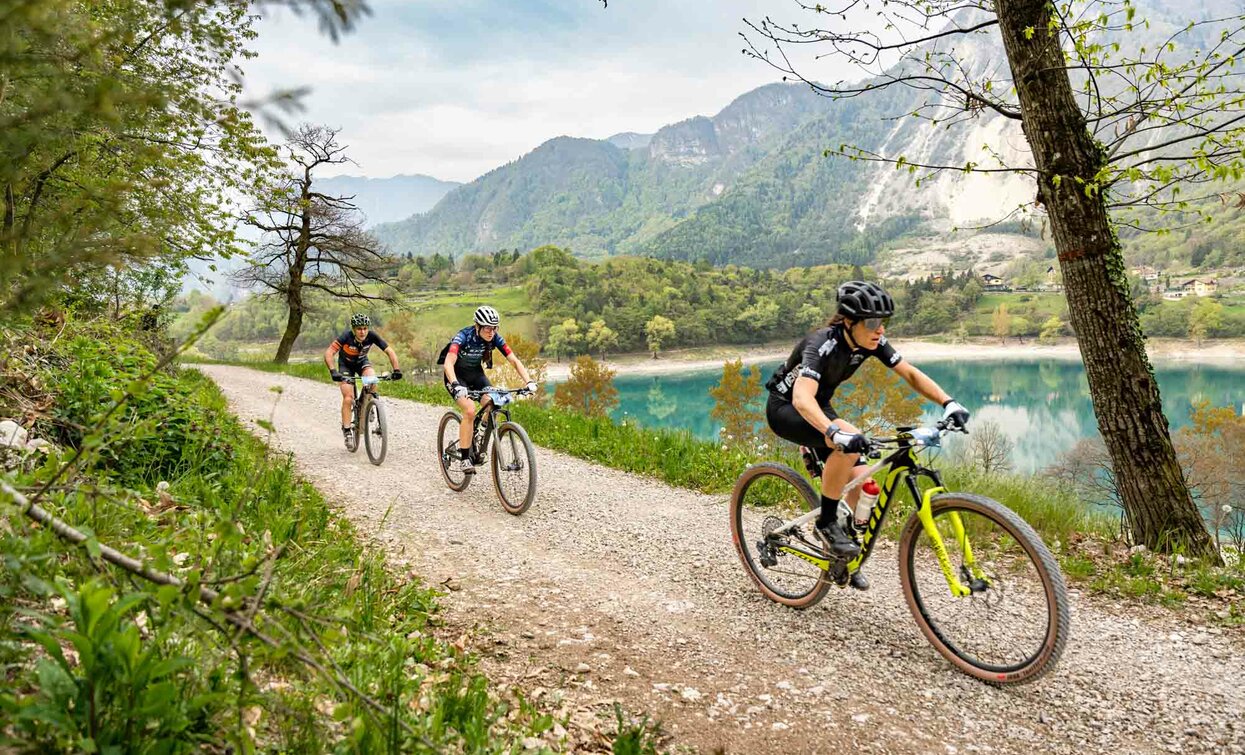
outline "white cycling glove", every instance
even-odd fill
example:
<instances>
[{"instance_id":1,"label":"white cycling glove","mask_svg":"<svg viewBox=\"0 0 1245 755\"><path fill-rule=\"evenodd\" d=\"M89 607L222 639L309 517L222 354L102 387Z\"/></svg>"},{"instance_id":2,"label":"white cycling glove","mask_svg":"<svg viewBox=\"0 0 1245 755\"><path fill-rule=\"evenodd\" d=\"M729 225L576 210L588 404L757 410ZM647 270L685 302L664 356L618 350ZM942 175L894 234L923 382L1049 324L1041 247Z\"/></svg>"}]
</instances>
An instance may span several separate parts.
<instances>
[{"instance_id":1,"label":"white cycling glove","mask_svg":"<svg viewBox=\"0 0 1245 755\"><path fill-rule=\"evenodd\" d=\"M953 428L965 429L970 416L969 411L959 403L953 399L949 399L944 405L944 412L943 421L948 423Z\"/></svg>"}]
</instances>

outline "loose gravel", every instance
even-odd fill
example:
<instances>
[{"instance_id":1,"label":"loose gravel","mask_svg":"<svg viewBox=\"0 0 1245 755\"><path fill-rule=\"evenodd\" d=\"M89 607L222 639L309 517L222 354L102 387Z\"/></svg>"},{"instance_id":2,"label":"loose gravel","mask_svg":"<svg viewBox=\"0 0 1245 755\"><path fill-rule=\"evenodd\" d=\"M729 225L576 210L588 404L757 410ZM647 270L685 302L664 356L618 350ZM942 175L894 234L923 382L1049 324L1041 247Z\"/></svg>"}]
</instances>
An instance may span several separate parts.
<instances>
[{"instance_id":1,"label":"loose gravel","mask_svg":"<svg viewBox=\"0 0 1245 755\"><path fill-rule=\"evenodd\" d=\"M588 731L613 701L661 720L673 746L708 752L822 753L848 749L873 753L1245 753L1245 643L1239 635L1072 592L1073 634L1058 669L1034 685L994 688L958 673L923 639L902 599L893 544L882 542L866 567L874 588L865 593L834 590L816 607L801 613L767 601L753 588L731 545L726 496L698 494L538 448L539 491L530 511L518 518L501 510L486 470L460 495L447 489L436 465L436 425L446 408L386 398L390 430L388 457L380 468L344 450L338 425L340 396L332 385L235 367L201 367L221 386L235 412L265 437L254 421L272 416L276 430L272 445L292 453L301 472L386 552L394 565L446 590L442 601L449 631L464 632L493 680L573 714L572 724Z\"/></svg>"}]
</instances>

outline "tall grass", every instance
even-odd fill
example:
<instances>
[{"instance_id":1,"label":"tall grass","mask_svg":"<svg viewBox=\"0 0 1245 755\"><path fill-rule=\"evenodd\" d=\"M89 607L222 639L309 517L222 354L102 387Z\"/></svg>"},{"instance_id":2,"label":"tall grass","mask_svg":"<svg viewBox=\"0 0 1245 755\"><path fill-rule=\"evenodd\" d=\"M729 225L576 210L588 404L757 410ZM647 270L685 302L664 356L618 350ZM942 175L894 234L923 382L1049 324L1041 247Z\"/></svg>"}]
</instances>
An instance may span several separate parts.
<instances>
[{"instance_id":1,"label":"tall grass","mask_svg":"<svg viewBox=\"0 0 1245 755\"><path fill-rule=\"evenodd\" d=\"M86 549L66 544L47 528L31 526L12 505L0 509L0 663L7 671L0 697L0 749L46 752L123 751L182 752L216 750L479 752L519 752L524 739L548 730L548 717L491 693L488 681L460 648L435 637L436 593L417 581L390 574L381 549L367 547L349 521L333 513L315 488L296 477L290 458L274 454L228 413L224 397L209 379L188 369L158 380L158 401L143 401L92 440L84 465L40 502L46 509L92 536ZM72 444L82 433L54 434L58 428L88 428L113 395L154 364L154 356L133 347L127 335L106 327L71 324L55 347L24 362L9 361L9 370L28 370L47 386L70 374L78 384L56 392L48 419L33 427L34 434ZM206 612L174 589L133 579L88 558L94 543L108 543L190 583L211 585L222 594L220 607ZM267 607L256 615L256 624L280 644L274 649L224 628L218 609L243 606L262 592ZM299 647L315 655L388 710L377 712L321 675L292 660ZM9 478L19 490L33 491L62 461L56 455ZM9 382L0 396L0 414L19 416L10 401L21 385ZM177 433L161 432L171 419L186 424ZM24 342L43 345L51 339L31 332ZM69 660L57 648L75 648L77 661Z\"/></svg>"}]
</instances>

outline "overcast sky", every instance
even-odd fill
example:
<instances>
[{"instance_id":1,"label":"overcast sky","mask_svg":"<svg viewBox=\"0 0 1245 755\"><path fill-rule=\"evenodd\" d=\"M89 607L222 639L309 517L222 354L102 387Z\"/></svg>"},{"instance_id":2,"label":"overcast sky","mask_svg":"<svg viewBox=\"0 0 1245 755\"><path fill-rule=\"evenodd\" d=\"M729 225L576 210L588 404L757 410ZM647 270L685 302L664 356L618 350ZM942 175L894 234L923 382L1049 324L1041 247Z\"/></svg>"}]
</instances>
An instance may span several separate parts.
<instances>
[{"instance_id":1,"label":"overcast sky","mask_svg":"<svg viewBox=\"0 0 1245 755\"><path fill-rule=\"evenodd\" d=\"M612 0L607 9L597 0L370 0L373 13L337 45L316 31L314 20L277 8L258 24L257 58L244 64L249 95L265 94L278 87L311 86L299 119L343 128L341 138L358 164L340 172L377 177L417 172L448 180L467 182L559 135L604 138L621 131L649 132L697 114L712 115L747 90L781 79L773 68L741 54L742 16L758 20L767 12L786 21L799 16L792 0ZM839 78L830 70L817 70L816 77L825 80Z\"/></svg>"}]
</instances>

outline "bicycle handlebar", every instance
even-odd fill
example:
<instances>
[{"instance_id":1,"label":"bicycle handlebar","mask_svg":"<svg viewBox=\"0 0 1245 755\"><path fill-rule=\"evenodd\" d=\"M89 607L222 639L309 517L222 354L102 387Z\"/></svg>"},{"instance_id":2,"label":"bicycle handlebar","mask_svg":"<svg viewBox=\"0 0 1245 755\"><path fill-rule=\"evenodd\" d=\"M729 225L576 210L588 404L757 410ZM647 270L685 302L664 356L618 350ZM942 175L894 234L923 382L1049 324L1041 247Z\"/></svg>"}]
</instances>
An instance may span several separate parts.
<instances>
[{"instance_id":1,"label":"bicycle handlebar","mask_svg":"<svg viewBox=\"0 0 1245 755\"><path fill-rule=\"evenodd\" d=\"M967 434L967 429L958 425L954 425L946 420L940 420L931 426L913 428L903 435L884 437L867 438L868 449L862 454L873 459L884 448L891 446L899 446L903 441L922 440L922 435L937 432L938 438L950 432L962 432ZM840 450L844 450L841 444L836 444Z\"/></svg>"},{"instance_id":2,"label":"bicycle handlebar","mask_svg":"<svg viewBox=\"0 0 1245 755\"><path fill-rule=\"evenodd\" d=\"M897 445L902 441L920 437L921 431L936 431L939 437L951 432L962 432L967 434L967 429L961 426L953 424L946 420L940 420L931 426L914 428L904 435L900 436L881 437L868 439L871 450L887 446Z\"/></svg>"},{"instance_id":3,"label":"bicycle handlebar","mask_svg":"<svg viewBox=\"0 0 1245 755\"><path fill-rule=\"evenodd\" d=\"M468 390L467 397L473 400L477 400L490 394L506 394L518 396L529 395L533 393L526 388L512 389L491 388L482 390Z\"/></svg>"},{"instance_id":4,"label":"bicycle handlebar","mask_svg":"<svg viewBox=\"0 0 1245 755\"><path fill-rule=\"evenodd\" d=\"M366 376L355 374L342 374L340 382L353 381L357 382L361 380ZM378 380L389 381L393 381L392 373L386 373L373 376Z\"/></svg>"}]
</instances>

